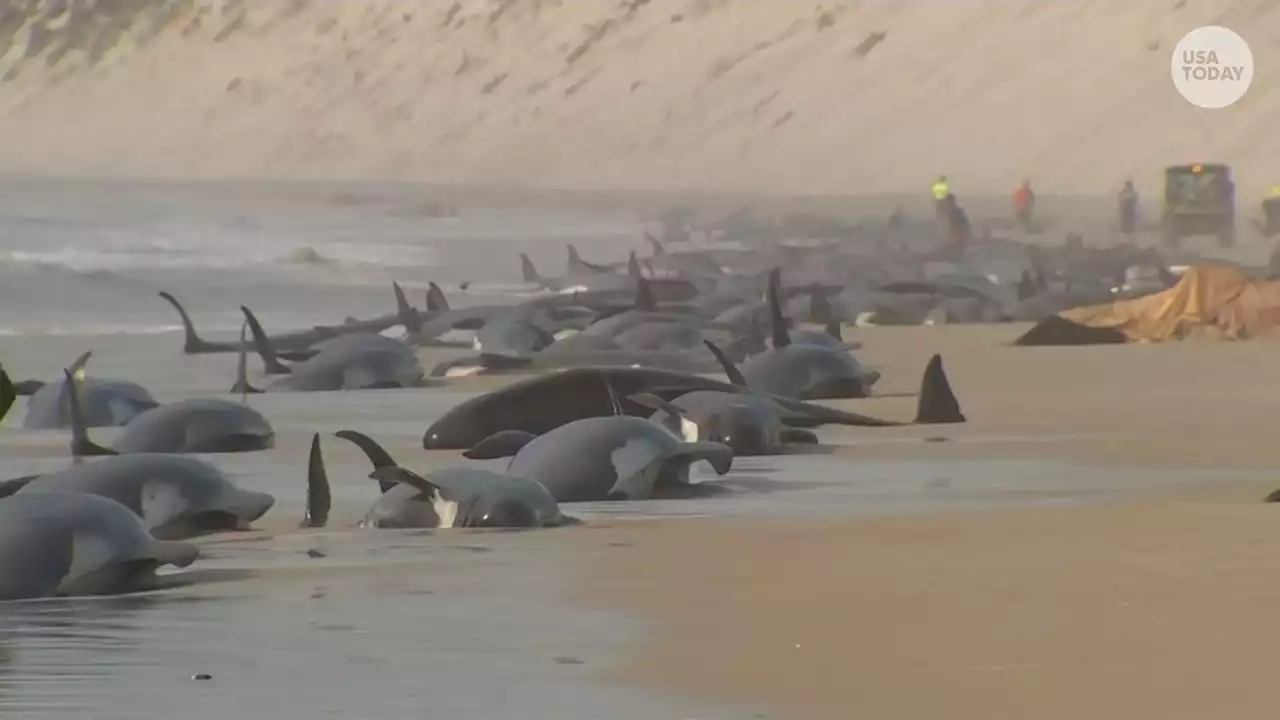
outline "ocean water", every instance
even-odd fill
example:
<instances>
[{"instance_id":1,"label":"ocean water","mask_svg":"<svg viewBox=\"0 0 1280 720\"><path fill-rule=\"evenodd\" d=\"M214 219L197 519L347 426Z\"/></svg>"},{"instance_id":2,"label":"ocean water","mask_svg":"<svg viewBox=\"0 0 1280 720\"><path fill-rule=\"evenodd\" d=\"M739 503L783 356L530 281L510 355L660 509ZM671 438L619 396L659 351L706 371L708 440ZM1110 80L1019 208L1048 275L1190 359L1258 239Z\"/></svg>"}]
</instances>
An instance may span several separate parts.
<instances>
[{"instance_id":1,"label":"ocean water","mask_svg":"<svg viewBox=\"0 0 1280 720\"><path fill-rule=\"evenodd\" d=\"M464 462L457 454L421 451L421 432L450 406L481 389L474 384L420 390L256 395L248 400L276 426L279 445L271 451L211 458L240 484L274 493L278 503L258 531L205 539L205 555L169 589L126 598L0 604L0 715L6 718L371 718L619 720L767 717L752 708L709 707L645 694L603 679L643 625L626 615L577 607L570 601L580 581L564 550L595 527L654 517L797 517L951 511L1089 502L1198 482L1193 473L1087 472L1055 462L868 462L841 452L740 460L722 481L732 492L705 500L566 505L587 526L525 533L361 531L352 526L378 493L362 454L331 434L346 427L364 431L411 467L423 469ZM208 190L89 184L18 184L0 194L0 359L13 377L53 380L78 353L92 349L91 375L139 380L162 401L227 392L235 363L231 355L184 357L174 312L154 295L166 289L181 298L208 339L225 339L240 326L239 304L250 305L269 328L292 329L391 311L390 280L400 281L419 304L427 281L436 280L458 303L518 300L534 292L520 282L517 254L526 251L548 276L564 273L565 243L576 242L588 260L615 261L642 243L636 217L507 205L447 207L412 198L309 189ZM6 477L66 465L66 432L21 430L21 401L0 428ZM334 491L335 515L326 531L297 530L303 504L306 454L313 433L321 433ZM827 443L920 442L905 433L823 429ZM442 351L422 351L427 367L446 356ZM108 441L118 431L94 430L96 439ZM957 431L955 442L984 441Z\"/></svg>"}]
</instances>

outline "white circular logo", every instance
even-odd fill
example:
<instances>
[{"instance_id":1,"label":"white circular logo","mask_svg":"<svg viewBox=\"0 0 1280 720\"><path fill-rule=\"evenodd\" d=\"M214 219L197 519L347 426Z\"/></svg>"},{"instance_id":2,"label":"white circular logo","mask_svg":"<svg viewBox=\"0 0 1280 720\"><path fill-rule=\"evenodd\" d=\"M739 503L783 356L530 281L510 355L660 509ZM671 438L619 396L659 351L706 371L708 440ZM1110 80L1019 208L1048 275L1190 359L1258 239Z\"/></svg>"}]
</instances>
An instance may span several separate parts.
<instances>
[{"instance_id":1,"label":"white circular logo","mask_svg":"<svg viewBox=\"0 0 1280 720\"><path fill-rule=\"evenodd\" d=\"M1174 49L1171 65L1172 79L1179 93L1189 102L1198 107L1209 109L1224 108L1238 101L1247 91L1253 79L1254 67L1251 49L1242 37L1228 28L1217 26L1204 26L1193 30L1181 39Z\"/></svg>"}]
</instances>

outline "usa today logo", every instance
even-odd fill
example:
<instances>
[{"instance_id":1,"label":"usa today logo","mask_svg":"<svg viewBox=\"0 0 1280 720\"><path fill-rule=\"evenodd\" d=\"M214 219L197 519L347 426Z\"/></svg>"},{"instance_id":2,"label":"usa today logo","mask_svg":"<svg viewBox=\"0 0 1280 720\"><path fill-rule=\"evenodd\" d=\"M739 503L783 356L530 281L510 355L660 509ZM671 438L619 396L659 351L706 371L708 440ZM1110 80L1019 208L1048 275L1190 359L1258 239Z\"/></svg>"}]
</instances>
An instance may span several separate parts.
<instances>
[{"instance_id":1,"label":"usa today logo","mask_svg":"<svg viewBox=\"0 0 1280 720\"><path fill-rule=\"evenodd\" d=\"M1207 109L1220 109L1236 103L1247 91L1253 79L1254 63L1250 47L1242 37L1228 28L1217 26L1203 26L1195 29L1182 38L1174 49L1171 66L1172 79L1177 90L1190 104Z\"/></svg>"}]
</instances>

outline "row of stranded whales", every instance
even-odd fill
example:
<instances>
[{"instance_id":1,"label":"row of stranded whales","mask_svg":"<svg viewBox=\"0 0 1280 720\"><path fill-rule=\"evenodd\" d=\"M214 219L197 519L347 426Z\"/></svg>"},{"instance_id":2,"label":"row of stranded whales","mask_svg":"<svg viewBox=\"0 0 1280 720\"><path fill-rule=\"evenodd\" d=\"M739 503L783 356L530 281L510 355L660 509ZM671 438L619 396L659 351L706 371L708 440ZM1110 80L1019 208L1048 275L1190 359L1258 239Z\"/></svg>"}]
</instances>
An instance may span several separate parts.
<instances>
[{"instance_id":1,"label":"row of stranded whales","mask_svg":"<svg viewBox=\"0 0 1280 720\"><path fill-rule=\"evenodd\" d=\"M393 283L393 291L397 301L397 309L395 313L363 321L350 318L343 324L335 326L318 326L303 330L278 334L273 338L276 348L282 352L282 357L293 360L303 360L311 354L307 350L317 343L351 333L379 333L405 321L405 308L409 305L398 283ZM184 306L168 291L159 291L157 295L171 305L178 314L184 333L183 354L199 354L228 353L235 352L238 348L237 343L208 341L201 338ZM434 298L428 294L428 306L432 304Z\"/></svg>"},{"instance_id":2,"label":"row of stranded whales","mask_svg":"<svg viewBox=\"0 0 1280 720\"><path fill-rule=\"evenodd\" d=\"M534 528L578 524L559 509L561 503L695 497L722 491L717 483L691 480L690 465L703 462L721 477L730 471L735 456L770 454L819 441L810 429L827 424L874 427L904 424L817 405L809 399L867 396L880 375L853 360L836 324L820 334L794 329L783 313L779 271L768 272L763 305L773 345L740 355L703 335L736 344L755 330L755 312L738 319L707 319L706 310L729 301L690 300L698 291L687 279L668 283L640 275L635 255L615 281L598 279L616 268L583 262L573 249L576 270L597 280L576 292L510 307L451 308L438 285L430 284L426 314L411 307L395 283L396 315L270 337L247 306L238 343L210 344L200 340L180 304L164 293L183 318L189 351L238 353L234 392L371 389L426 386L414 348L457 326L477 331L476 347L491 365L538 367L524 358L543 354L586 365L538 375L459 403L426 428L423 449L460 449L470 462L503 462L503 467L461 466L419 474L399 464L370 437L348 429L336 434L364 450L381 493L357 524L367 528ZM185 454L260 450L274 446L274 432L265 417L245 404L211 397L158 404L142 387L84 375L88 352L55 384L34 389L27 414L52 418L30 423L71 428L71 467L0 482L0 518L22 516L0 540L0 556L31 577L0 579L0 598L115 592L148 587L160 565L187 566L199 555L194 547L172 541L247 528L274 507L274 496L237 487L209 462ZM922 380L915 423L965 422L937 355L931 358ZM309 452L304 528L322 528L328 524L333 499L318 433ZM646 357L638 348L712 360L729 382L681 371L610 364ZM88 427L123 424L124 430L109 449L91 441ZM267 377L260 388L250 383L247 366L250 343L262 360ZM0 368L0 410L11 405L17 390ZM379 334L395 324L406 328L404 341ZM610 362L592 365L593 353L616 353ZM679 300L682 284L695 290Z\"/></svg>"},{"instance_id":3,"label":"row of stranded whales","mask_svg":"<svg viewBox=\"0 0 1280 720\"><path fill-rule=\"evenodd\" d=\"M868 427L894 426L903 424L757 391L746 386L695 375L648 368L616 367L588 367L555 371L528 378L465 400L447 411L423 432L424 450L467 450L499 432L515 430L539 436L576 420L613 414L616 405L624 415L649 418L654 409L633 399L640 394L649 394L668 401L694 391L711 391L767 399L781 413L780 419L787 427L806 429L828 424ZM933 358L927 366L921 382L920 402L914 424L937 424L965 422L939 357Z\"/></svg>"}]
</instances>

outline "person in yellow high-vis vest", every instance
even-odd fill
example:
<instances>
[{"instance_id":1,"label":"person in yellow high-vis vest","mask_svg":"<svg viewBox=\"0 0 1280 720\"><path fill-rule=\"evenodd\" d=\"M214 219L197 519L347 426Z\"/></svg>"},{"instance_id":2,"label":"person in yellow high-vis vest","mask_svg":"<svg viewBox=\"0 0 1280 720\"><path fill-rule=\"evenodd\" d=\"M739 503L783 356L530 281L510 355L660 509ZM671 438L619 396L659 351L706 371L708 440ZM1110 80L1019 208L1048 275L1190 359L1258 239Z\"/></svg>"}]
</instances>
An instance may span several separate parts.
<instances>
[{"instance_id":1,"label":"person in yellow high-vis vest","mask_svg":"<svg viewBox=\"0 0 1280 720\"><path fill-rule=\"evenodd\" d=\"M932 186L932 193L935 203L935 211L938 221L943 223L947 222L949 218L948 201L951 195L949 184L945 175L939 175Z\"/></svg>"},{"instance_id":2,"label":"person in yellow high-vis vest","mask_svg":"<svg viewBox=\"0 0 1280 720\"><path fill-rule=\"evenodd\" d=\"M951 193L950 188L945 175L939 175L932 187L932 191L935 201L939 202L945 199Z\"/></svg>"}]
</instances>

